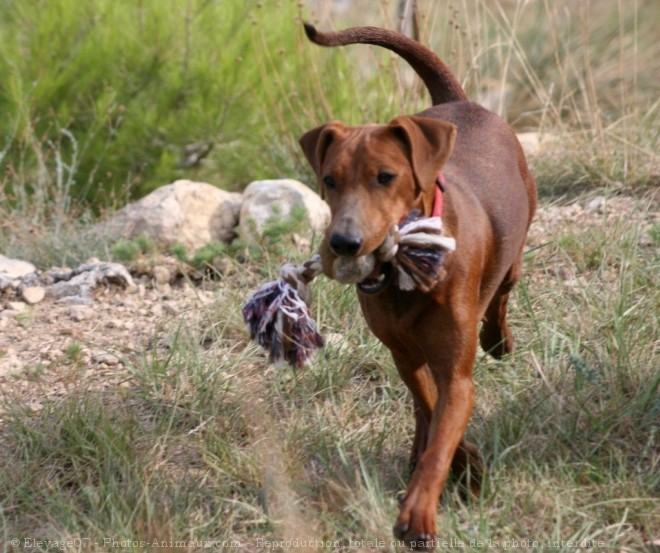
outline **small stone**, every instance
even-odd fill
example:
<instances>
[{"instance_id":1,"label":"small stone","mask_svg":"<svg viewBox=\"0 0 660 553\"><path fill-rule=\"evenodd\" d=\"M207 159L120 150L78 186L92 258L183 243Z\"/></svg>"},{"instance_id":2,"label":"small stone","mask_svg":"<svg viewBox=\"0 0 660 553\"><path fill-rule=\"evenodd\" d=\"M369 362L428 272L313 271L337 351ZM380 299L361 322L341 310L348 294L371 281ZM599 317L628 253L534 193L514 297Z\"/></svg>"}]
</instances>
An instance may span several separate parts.
<instances>
[{"instance_id":1,"label":"small stone","mask_svg":"<svg viewBox=\"0 0 660 553\"><path fill-rule=\"evenodd\" d=\"M170 284L168 283L157 284L158 291L160 294L160 299L170 299L172 296L172 289Z\"/></svg>"},{"instance_id":2,"label":"small stone","mask_svg":"<svg viewBox=\"0 0 660 553\"><path fill-rule=\"evenodd\" d=\"M22 313L27 309L27 305L25 303L21 302L20 302L11 301L6 304L7 309L12 311L15 313Z\"/></svg>"},{"instance_id":3,"label":"small stone","mask_svg":"<svg viewBox=\"0 0 660 553\"><path fill-rule=\"evenodd\" d=\"M650 233L650 232L647 231L642 234L639 239L639 245L643 247L647 247L655 245L654 244L654 240Z\"/></svg>"},{"instance_id":4,"label":"small stone","mask_svg":"<svg viewBox=\"0 0 660 553\"><path fill-rule=\"evenodd\" d=\"M523 133L518 133L517 137L524 151L527 156L535 156L539 154L541 150L540 139L540 134L537 132L525 132Z\"/></svg>"},{"instance_id":5,"label":"small stone","mask_svg":"<svg viewBox=\"0 0 660 553\"><path fill-rule=\"evenodd\" d=\"M8 258L0 254L0 277L8 279L12 279L24 277L36 271L36 267L30 263L25 261Z\"/></svg>"},{"instance_id":6,"label":"small stone","mask_svg":"<svg viewBox=\"0 0 660 553\"><path fill-rule=\"evenodd\" d=\"M584 210L579 203L575 203L569 207L567 211L563 215L558 213L558 219L567 218L571 218L578 215L582 214Z\"/></svg>"},{"instance_id":7,"label":"small stone","mask_svg":"<svg viewBox=\"0 0 660 553\"><path fill-rule=\"evenodd\" d=\"M15 353L9 351L1 356L0 357L0 377L7 376L13 376L21 373L22 369L22 364L20 360Z\"/></svg>"},{"instance_id":8,"label":"small stone","mask_svg":"<svg viewBox=\"0 0 660 553\"><path fill-rule=\"evenodd\" d=\"M178 310L175 306L170 303L164 303L163 305L163 309L166 314L171 315L177 315L178 311Z\"/></svg>"},{"instance_id":9,"label":"small stone","mask_svg":"<svg viewBox=\"0 0 660 553\"><path fill-rule=\"evenodd\" d=\"M605 197L601 196L597 196L591 200L586 204L584 209L585 213L589 214L594 213L602 213L605 202Z\"/></svg>"},{"instance_id":10,"label":"small stone","mask_svg":"<svg viewBox=\"0 0 660 553\"><path fill-rule=\"evenodd\" d=\"M22 290L21 296L24 301L29 304L36 304L40 302L44 299L45 295L45 288L37 286L35 287L27 287Z\"/></svg>"},{"instance_id":11,"label":"small stone","mask_svg":"<svg viewBox=\"0 0 660 553\"><path fill-rule=\"evenodd\" d=\"M554 270L555 275L562 281L567 281L571 280L575 278L574 272L569 268L565 266L560 266Z\"/></svg>"},{"instance_id":12,"label":"small stone","mask_svg":"<svg viewBox=\"0 0 660 553\"><path fill-rule=\"evenodd\" d=\"M326 345L332 346L336 346L338 347L346 343L346 339L344 335L340 333L331 332L325 335L325 341Z\"/></svg>"},{"instance_id":13,"label":"small stone","mask_svg":"<svg viewBox=\"0 0 660 553\"><path fill-rule=\"evenodd\" d=\"M165 284L170 282L171 278L171 274L169 268L162 266L158 265L152 268L152 275L156 283L161 284Z\"/></svg>"},{"instance_id":14,"label":"small stone","mask_svg":"<svg viewBox=\"0 0 660 553\"><path fill-rule=\"evenodd\" d=\"M334 350L337 353L342 354L346 354L350 351L351 347L350 343L343 334L339 333L329 333L324 336L324 340L326 348L330 351Z\"/></svg>"},{"instance_id":15,"label":"small stone","mask_svg":"<svg viewBox=\"0 0 660 553\"><path fill-rule=\"evenodd\" d=\"M97 364L104 364L108 366L117 366L120 362L118 358L115 355L107 353L102 353L93 356L91 361Z\"/></svg>"},{"instance_id":16,"label":"small stone","mask_svg":"<svg viewBox=\"0 0 660 553\"><path fill-rule=\"evenodd\" d=\"M69 317L73 320L79 322L89 318L92 314L92 310L89 306L85 305L74 305L69 308L68 313Z\"/></svg>"}]
</instances>

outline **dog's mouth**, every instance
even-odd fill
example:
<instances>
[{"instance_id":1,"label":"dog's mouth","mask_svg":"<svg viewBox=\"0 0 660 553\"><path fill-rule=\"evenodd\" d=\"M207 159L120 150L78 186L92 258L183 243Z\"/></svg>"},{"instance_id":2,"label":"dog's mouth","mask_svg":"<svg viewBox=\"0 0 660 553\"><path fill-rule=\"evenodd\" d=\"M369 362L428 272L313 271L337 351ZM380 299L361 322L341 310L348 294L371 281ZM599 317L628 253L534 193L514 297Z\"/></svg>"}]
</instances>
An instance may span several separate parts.
<instances>
[{"instance_id":1,"label":"dog's mouth","mask_svg":"<svg viewBox=\"0 0 660 553\"><path fill-rule=\"evenodd\" d=\"M390 263L384 263L380 261L376 261L374 268L368 276L357 284L359 291L366 294L374 294L382 290L390 282L391 271L392 267Z\"/></svg>"}]
</instances>

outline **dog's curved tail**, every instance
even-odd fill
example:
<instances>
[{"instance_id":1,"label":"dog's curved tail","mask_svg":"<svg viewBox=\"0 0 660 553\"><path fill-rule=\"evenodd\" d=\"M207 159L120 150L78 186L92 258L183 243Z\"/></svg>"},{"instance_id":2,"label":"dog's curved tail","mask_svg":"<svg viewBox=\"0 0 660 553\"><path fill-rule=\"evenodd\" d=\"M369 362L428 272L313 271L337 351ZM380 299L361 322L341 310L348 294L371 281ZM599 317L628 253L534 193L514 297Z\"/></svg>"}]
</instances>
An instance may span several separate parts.
<instances>
[{"instance_id":1,"label":"dog's curved tail","mask_svg":"<svg viewBox=\"0 0 660 553\"><path fill-rule=\"evenodd\" d=\"M393 51L407 61L424 82L431 96L433 105L456 101L463 101L468 99L459 82L448 67L428 48L416 41L402 34L390 30L373 27L355 27L336 32L320 32L312 25L304 23L306 35L314 43L323 46L339 46L359 43L377 45Z\"/></svg>"}]
</instances>

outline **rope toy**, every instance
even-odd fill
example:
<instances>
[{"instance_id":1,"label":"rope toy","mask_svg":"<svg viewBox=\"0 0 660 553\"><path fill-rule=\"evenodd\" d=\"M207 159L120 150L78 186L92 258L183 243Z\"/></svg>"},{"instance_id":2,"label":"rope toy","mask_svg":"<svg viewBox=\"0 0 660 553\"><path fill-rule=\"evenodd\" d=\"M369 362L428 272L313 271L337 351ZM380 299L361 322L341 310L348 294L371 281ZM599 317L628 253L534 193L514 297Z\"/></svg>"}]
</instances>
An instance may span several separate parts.
<instances>
[{"instance_id":1,"label":"rope toy","mask_svg":"<svg viewBox=\"0 0 660 553\"><path fill-rule=\"evenodd\" d=\"M317 253L308 261L297 267L289 263L282 266L280 278L261 287L243 307L242 312L252 339L269 352L269 360L273 363L287 362L294 367L302 367L318 348L323 346L324 342L309 311L311 300L310 282L322 272L321 256ZM382 244L374 253L356 258L341 256L337 257L333 266L338 280L343 283L357 283L368 277L376 267L376 263L390 263L394 269L395 284L403 291L419 290L426 293L433 289L443 275L443 265L446 254L455 250L456 244L454 238L442 236L442 220L440 216L422 217L418 210L413 210L400 224L393 227Z\"/></svg>"}]
</instances>

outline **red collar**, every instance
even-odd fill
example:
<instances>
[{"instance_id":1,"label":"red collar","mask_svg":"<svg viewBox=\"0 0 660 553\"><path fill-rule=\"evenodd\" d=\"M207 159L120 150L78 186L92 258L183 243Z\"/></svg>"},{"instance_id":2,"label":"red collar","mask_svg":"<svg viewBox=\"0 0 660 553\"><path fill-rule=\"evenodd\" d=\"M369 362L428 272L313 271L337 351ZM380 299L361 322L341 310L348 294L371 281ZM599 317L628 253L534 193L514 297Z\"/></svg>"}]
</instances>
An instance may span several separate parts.
<instances>
[{"instance_id":1,"label":"red collar","mask_svg":"<svg viewBox=\"0 0 660 553\"><path fill-rule=\"evenodd\" d=\"M441 217L443 212L443 194L445 191L446 182L443 175L439 172L436 178L435 183L436 184L435 191L434 202L431 217Z\"/></svg>"}]
</instances>

